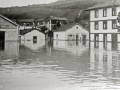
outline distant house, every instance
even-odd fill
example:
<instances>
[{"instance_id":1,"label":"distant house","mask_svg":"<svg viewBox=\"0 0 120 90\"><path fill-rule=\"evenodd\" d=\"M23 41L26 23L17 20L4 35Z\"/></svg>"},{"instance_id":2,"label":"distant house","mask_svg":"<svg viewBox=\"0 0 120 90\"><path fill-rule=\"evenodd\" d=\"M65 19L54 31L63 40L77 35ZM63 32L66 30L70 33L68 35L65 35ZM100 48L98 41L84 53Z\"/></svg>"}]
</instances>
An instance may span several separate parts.
<instances>
[{"instance_id":1,"label":"distant house","mask_svg":"<svg viewBox=\"0 0 120 90\"><path fill-rule=\"evenodd\" d=\"M67 19L62 17L48 16L50 17L45 18L43 24L45 26L51 31L57 28L58 27L59 27L63 25L67 22Z\"/></svg>"},{"instance_id":2,"label":"distant house","mask_svg":"<svg viewBox=\"0 0 120 90\"><path fill-rule=\"evenodd\" d=\"M39 31L41 30L33 29L23 29L25 30L20 30L20 37L21 41L33 41L33 43L37 43L37 42L45 39L45 35L41 32Z\"/></svg>"},{"instance_id":3,"label":"distant house","mask_svg":"<svg viewBox=\"0 0 120 90\"><path fill-rule=\"evenodd\" d=\"M61 27L54 31L54 39L57 40L81 40L86 41L84 40L89 40L89 32L86 30L88 29L86 29L82 26L79 24L72 23L74 24L69 24Z\"/></svg>"},{"instance_id":4,"label":"distant house","mask_svg":"<svg viewBox=\"0 0 120 90\"><path fill-rule=\"evenodd\" d=\"M21 19L15 20L15 19L11 21L13 21L20 25L20 30L27 29L29 29L33 27L34 25L34 19Z\"/></svg>"},{"instance_id":5,"label":"distant house","mask_svg":"<svg viewBox=\"0 0 120 90\"><path fill-rule=\"evenodd\" d=\"M0 41L15 41L19 40L19 25L14 22L11 20L7 18L0 14Z\"/></svg>"}]
</instances>

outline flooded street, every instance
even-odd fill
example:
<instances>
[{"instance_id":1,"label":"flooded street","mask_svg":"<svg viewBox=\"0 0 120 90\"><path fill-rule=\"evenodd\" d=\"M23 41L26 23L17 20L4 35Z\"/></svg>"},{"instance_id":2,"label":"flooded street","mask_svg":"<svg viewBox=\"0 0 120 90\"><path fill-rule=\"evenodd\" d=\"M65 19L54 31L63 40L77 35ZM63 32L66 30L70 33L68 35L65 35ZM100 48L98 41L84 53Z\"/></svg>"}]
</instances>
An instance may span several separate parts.
<instances>
[{"instance_id":1,"label":"flooded street","mask_svg":"<svg viewBox=\"0 0 120 90\"><path fill-rule=\"evenodd\" d=\"M89 47L89 43L88 41L84 42L68 41L42 41L35 43L31 41L25 41L27 42L22 41L20 46L18 42L5 42L5 45L4 50L0 50L0 90L120 90L120 43L118 43L117 48L113 47L111 43L107 43L105 46L103 42L99 42L95 44L95 42L91 42L90 45L90 49Z\"/></svg>"}]
</instances>

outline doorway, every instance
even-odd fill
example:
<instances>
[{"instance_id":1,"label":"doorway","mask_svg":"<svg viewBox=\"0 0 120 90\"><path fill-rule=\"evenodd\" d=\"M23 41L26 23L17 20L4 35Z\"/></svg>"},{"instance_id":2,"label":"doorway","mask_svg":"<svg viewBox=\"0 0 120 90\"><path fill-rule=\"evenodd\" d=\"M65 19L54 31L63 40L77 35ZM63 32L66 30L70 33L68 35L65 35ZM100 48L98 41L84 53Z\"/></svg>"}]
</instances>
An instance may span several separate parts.
<instances>
[{"instance_id":1,"label":"doorway","mask_svg":"<svg viewBox=\"0 0 120 90\"><path fill-rule=\"evenodd\" d=\"M76 35L76 41L80 40L79 39L79 35Z\"/></svg>"},{"instance_id":2,"label":"doorway","mask_svg":"<svg viewBox=\"0 0 120 90\"><path fill-rule=\"evenodd\" d=\"M118 43L117 34L112 34L112 49L117 49L118 46L117 41Z\"/></svg>"},{"instance_id":3,"label":"doorway","mask_svg":"<svg viewBox=\"0 0 120 90\"><path fill-rule=\"evenodd\" d=\"M99 34L95 34L94 36L95 42L98 41L99 41Z\"/></svg>"},{"instance_id":4,"label":"doorway","mask_svg":"<svg viewBox=\"0 0 120 90\"><path fill-rule=\"evenodd\" d=\"M86 41L86 35L82 35L82 40L85 41Z\"/></svg>"},{"instance_id":5,"label":"doorway","mask_svg":"<svg viewBox=\"0 0 120 90\"><path fill-rule=\"evenodd\" d=\"M103 34L103 40L104 48L107 48L107 34Z\"/></svg>"},{"instance_id":6,"label":"doorway","mask_svg":"<svg viewBox=\"0 0 120 90\"><path fill-rule=\"evenodd\" d=\"M5 32L4 31L0 31L0 50L4 50L5 44Z\"/></svg>"}]
</instances>

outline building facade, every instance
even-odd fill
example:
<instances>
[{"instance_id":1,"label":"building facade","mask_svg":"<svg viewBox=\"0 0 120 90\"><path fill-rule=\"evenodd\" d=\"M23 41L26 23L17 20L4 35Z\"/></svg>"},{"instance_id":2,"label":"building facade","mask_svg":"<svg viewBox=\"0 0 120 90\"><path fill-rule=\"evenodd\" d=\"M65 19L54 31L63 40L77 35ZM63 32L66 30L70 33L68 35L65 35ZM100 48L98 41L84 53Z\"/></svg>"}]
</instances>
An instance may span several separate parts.
<instances>
[{"instance_id":1,"label":"building facade","mask_svg":"<svg viewBox=\"0 0 120 90\"><path fill-rule=\"evenodd\" d=\"M67 25L66 25L54 31L54 39L57 40L81 40L79 41L83 40L84 41L89 40L89 31L88 33L87 29L83 28L84 27L79 24L69 24Z\"/></svg>"},{"instance_id":2,"label":"building facade","mask_svg":"<svg viewBox=\"0 0 120 90\"><path fill-rule=\"evenodd\" d=\"M0 41L18 41L19 39L19 25L15 23L9 19L5 17L2 15L0 15Z\"/></svg>"},{"instance_id":3,"label":"building facade","mask_svg":"<svg viewBox=\"0 0 120 90\"><path fill-rule=\"evenodd\" d=\"M109 42L107 41L112 42L120 42L120 32L118 32L117 25L117 20L118 14L120 11L120 7L117 2L108 2L110 3L105 3L100 5L96 5L87 9L90 13L90 24L89 22L90 26L90 41L98 41Z\"/></svg>"}]
</instances>

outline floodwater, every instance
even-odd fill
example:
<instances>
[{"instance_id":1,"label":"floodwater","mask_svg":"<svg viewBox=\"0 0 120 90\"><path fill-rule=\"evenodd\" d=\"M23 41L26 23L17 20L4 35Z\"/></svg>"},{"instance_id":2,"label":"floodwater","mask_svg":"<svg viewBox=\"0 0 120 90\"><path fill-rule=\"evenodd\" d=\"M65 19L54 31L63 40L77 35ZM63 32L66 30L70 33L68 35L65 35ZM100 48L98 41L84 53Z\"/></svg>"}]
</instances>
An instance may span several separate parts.
<instances>
[{"instance_id":1,"label":"floodwater","mask_svg":"<svg viewBox=\"0 0 120 90\"><path fill-rule=\"evenodd\" d=\"M89 47L89 43L88 41L84 42L68 41L39 41L35 43L31 41L24 41L20 44L17 42L5 42L4 50L0 49L0 90L120 90L120 46L119 42L115 47L110 42L106 44L102 42L90 42L90 49Z\"/></svg>"}]
</instances>

